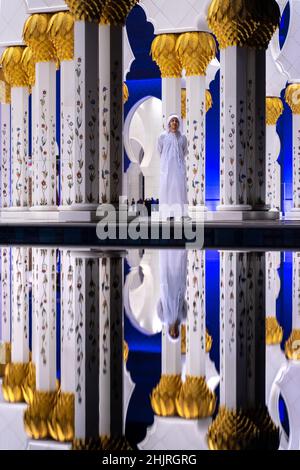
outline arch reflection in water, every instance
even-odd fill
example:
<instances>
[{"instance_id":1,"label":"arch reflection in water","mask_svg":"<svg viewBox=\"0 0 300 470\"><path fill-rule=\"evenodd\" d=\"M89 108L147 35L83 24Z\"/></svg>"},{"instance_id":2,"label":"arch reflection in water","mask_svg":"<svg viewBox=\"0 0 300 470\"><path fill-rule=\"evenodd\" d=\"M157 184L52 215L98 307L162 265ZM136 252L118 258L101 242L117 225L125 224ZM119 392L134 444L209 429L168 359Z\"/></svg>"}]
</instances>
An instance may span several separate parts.
<instances>
[{"instance_id":1,"label":"arch reflection in water","mask_svg":"<svg viewBox=\"0 0 300 470\"><path fill-rule=\"evenodd\" d=\"M1 247L1 342L0 357L2 380L2 391L0 407L0 448L125 449L137 446L141 449L216 449L299 448L298 375L297 337L299 312L300 254L285 255L284 264L280 252L259 253L234 251L208 252L197 250L141 250L128 252L52 247ZM281 312L279 299L290 290L293 297L291 308L292 332L288 330L287 307ZM280 396L285 401L289 434L284 433L283 416L279 413ZM206 324L211 328L213 349L207 333ZM123 322L123 300L126 310L125 332ZM212 311L219 312L212 323ZM220 282L215 272L219 265ZM287 282L290 271L292 286ZM127 276L124 280L124 258ZM152 347L156 343L158 355Z\"/></svg>"}]
</instances>

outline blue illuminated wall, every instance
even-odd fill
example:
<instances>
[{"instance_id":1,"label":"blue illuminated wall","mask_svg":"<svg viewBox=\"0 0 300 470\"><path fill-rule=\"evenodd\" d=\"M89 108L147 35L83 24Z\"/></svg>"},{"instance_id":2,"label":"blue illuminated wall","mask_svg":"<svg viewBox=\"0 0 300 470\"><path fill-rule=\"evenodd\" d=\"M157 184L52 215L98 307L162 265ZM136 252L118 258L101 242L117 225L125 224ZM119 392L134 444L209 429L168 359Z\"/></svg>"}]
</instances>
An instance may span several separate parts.
<instances>
[{"instance_id":1,"label":"blue illuminated wall","mask_svg":"<svg viewBox=\"0 0 300 470\"><path fill-rule=\"evenodd\" d=\"M151 44L155 36L152 24L147 21L145 13L141 7L136 6L130 14L127 20L127 30L129 39L135 58L126 80L129 90L129 100L125 106L125 118L134 104L142 98L150 95L161 99L161 85L160 72L150 55ZM219 137L220 131L219 118L220 114L219 101L219 71L216 78L212 83L210 89L213 99L213 107L207 114L207 132L206 189L207 207L214 210L219 200L219 183L220 161ZM278 121L278 131L282 141L282 147L279 161L282 166L282 196L284 209L289 209L292 201L292 118L290 108L285 104L284 114ZM289 24L290 13L288 4L282 18L280 28L280 46L282 47L286 37ZM130 161L125 154L125 171Z\"/></svg>"}]
</instances>

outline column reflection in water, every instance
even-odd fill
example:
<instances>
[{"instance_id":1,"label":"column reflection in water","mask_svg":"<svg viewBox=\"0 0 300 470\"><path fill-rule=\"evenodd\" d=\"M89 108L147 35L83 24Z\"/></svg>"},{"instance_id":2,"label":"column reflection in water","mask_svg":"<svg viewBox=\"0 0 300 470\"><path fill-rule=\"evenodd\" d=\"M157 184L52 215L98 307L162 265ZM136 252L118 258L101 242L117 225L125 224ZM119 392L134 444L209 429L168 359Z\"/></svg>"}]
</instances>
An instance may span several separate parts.
<instances>
[{"instance_id":1,"label":"column reflection in water","mask_svg":"<svg viewBox=\"0 0 300 470\"><path fill-rule=\"evenodd\" d=\"M205 380L206 364L205 303L205 253L194 249L189 252L182 250L160 250L160 297L158 310L162 323L162 375L159 383L152 392L151 403L155 416L153 425L148 429L146 437L139 445L139 449L206 449L206 435L215 406L215 395L208 387ZM186 352L187 358L187 369L184 382L182 378L182 372L180 326L185 320L187 324L186 330L187 340ZM187 277L189 282L188 296L186 296L187 284ZM189 269L186 267L189 261Z\"/></svg>"},{"instance_id":2,"label":"column reflection in water","mask_svg":"<svg viewBox=\"0 0 300 470\"><path fill-rule=\"evenodd\" d=\"M220 252L220 373L221 377L220 388L220 407L217 415L208 431L208 440L209 448L214 450L267 449L278 449L279 443L279 432L272 421L265 405L265 255L261 253L239 252Z\"/></svg>"}]
</instances>

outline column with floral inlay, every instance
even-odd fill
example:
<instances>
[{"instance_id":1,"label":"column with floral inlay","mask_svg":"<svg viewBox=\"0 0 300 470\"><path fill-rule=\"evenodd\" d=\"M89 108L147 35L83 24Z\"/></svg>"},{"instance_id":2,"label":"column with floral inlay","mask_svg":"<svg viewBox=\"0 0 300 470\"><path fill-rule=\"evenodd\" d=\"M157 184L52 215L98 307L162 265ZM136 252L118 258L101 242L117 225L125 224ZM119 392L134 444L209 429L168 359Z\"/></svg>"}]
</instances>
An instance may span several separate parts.
<instances>
[{"instance_id":1,"label":"column with floral inlay","mask_svg":"<svg viewBox=\"0 0 300 470\"><path fill-rule=\"evenodd\" d=\"M57 56L60 62L61 79L61 100L60 104L61 126L61 146L60 159L61 163L60 182L60 202L59 211L70 210L75 200L74 173L75 163L75 111L76 107L75 96L75 73L74 50L74 17L68 12L60 12L53 15L49 23L49 36L55 48Z\"/></svg>"},{"instance_id":2,"label":"column with floral inlay","mask_svg":"<svg viewBox=\"0 0 300 470\"><path fill-rule=\"evenodd\" d=\"M57 201L56 158L56 54L48 32L49 23L51 18L51 14L33 14L26 21L23 32L24 40L31 50L35 64L36 81L32 98L32 120L33 126L32 131L33 139L32 172L33 176L32 187L32 206L30 212L30 217L42 220L58 220Z\"/></svg>"},{"instance_id":3,"label":"column with floral inlay","mask_svg":"<svg viewBox=\"0 0 300 470\"><path fill-rule=\"evenodd\" d=\"M293 268L292 291L292 331L290 336L285 345L285 352L288 359L300 361L300 252L293 252Z\"/></svg>"},{"instance_id":4,"label":"column with floral inlay","mask_svg":"<svg viewBox=\"0 0 300 470\"><path fill-rule=\"evenodd\" d=\"M19 402L24 401L23 386L25 385L27 377L30 371L29 362L29 298L28 275L28 256L29 248L13 247L11 250L11 259L9 249L6 253L2 252L4 256L3 262L5 263L3 274L3 280L2 289L4 289L5 298L1 301L5 300L5 307L9 309L9 295L11 295L11 363L6 367L5 374L3 381L3 393L5 400L12 402ZM11 294L8 291L11 278ZM11 260L11 273L9 269L10 264Z\"/></svg>"},{"instance_id":5,"label":"column with floral inlay","mask_svg":"<svg viewBox=\"0 0 300 470\"><path fill-rule=\"evenodd\" d=\"M70 355L75 353L73 370L75 373L73 377L69 375L68 392L75 384L74 393L74 439L73 444L76 449L82 449L91 447L99 442L99 291L99 254L91 251L81 252L71 251L71 263L72 275L69 270L68 289L72 289L73 299L70 290L65 299L72 303L68 317L64 319L64 324L74 322L75 332L74 350L70 343L69 348ZM72 310L74 318L69 317ZM66 279L63 284L66 285ZM65 342L64 347L68 345Z\"/></svg>"},{"instance_id":6,"label":"column with floral inlay","mask_svg":"<svg viewBox=\"0 0 300 470\"><path fill-rule=\"evenodd\" d=\"M11 184L10 180L11 162L11 129L10 125L11 109L11 90L9 85L6 81L4 75L3 70L0 70L0 111L1 115L0 122L0 138L1 172L0 176L1 186L1 208L6 208L10 206L11 198Z\"/></svg>"},{"instance_id":7,"label":"column with floral inlay","mask_svg":"<svg viewBox=\"0 0 300 470\"><path fill-rule=\"evenodd\" d=\"M220 252L220 261L220 406L218 414L209 429L208 434L208 441L210 449L232 450L254 448L278 448L279 442L279 434L269 416L265 403L265 257L264 253L228 252Z\"/></svg>"},{"instance_id":8,"label":"column with floral inlay","mask_svg":"<svg viewBox=\"0 0 300 470\"><path fill-rule=\"evenodd\" d=\"M286 214L285 218L293 220L300 220L300 84L291 84L287 87L286 92L285 99L292 111L293 124L292 131L293 153L293 202L291 210Z\"/></svg>"},{"instance_id":9,"label":"column with floral inlay","mask_svg":"<svg viewBox=\"0 0 300 470\"><path fill-rule=\"evenodd\" d=\"M57 280L56 277L57 252L55 248L47 247L41 248L32 248L32 341L33 349L32 360L35 366L36 374L36 387L31 398L29 406L24 415L24 423L27 434L34 439L40 439L45 438L49 435L47 424L51 410L52 410L57 398L56 369L56 285Z\"/></svg>"},{"instance_id":10,"label":"column with floral inlay","mask_svg":"<svg viewBox=\"0 0 300 470\"><path fill-rule=\"evenodd\" d=\"M266 50L273 35L279 25L280 13L278 5L275 0L267 0L260 9L256 8L256 3L251 0L243 0L237 4L236 8L232 8L230 3L219 0L212 0L208 13L208 25L217 38L221 51L221 60L220 84L221 100L220 173L220 204L214 217L218 220L241 220L249 218L270 218L274 219L279 217L278 212L269 212L266 202L266 126L265 122L266 78Z\"/></svg>"},{"instance_id":11,"label":"column with floral inlay","mask_svg":"<svg viewBox=\"0 0 300 470\"><path fill-rule=\"evenodd\" d=\"M216 46L214 38L211 34L203 32L182 33L177 40L176 49L181 61L182 65L186 72L186 103L187 125L187 134L189 150L187 169L188 187L188 198L190 214L193 215L206 210L205 201L205 187L206 179L205 175L206 155L206 71L207 67L216 54Z\"/></svg>"},{"instance_id":12,"label":"column with floral inlay","mask_svg":"<svg viewBox=\"0 0 300 470\"><path fill-rule=\"evenodd\" d=\"M122 293L124 277L123 268L123 258L127 252L102 252L100 262L100 291L99 314L99 425L99 434L103 447L107 447L111 441L115 443L116 448L126 448L126 440L124 437L125 430L123 417L124 413L123 406L123 372L124 368L123 361L123 298Z\"/></svg>"},{"instance_id":13,"label":"column with floral inlay","mask_svg":"<svg viewBox=\"0 0 300 470\"><path fill-rule=\"evenodd\" d=\"M10 84L11 88L11 207L7 206L2 213L2 217L9 218L16 218L16 212L24 212L28 211L28 171L27 167L28 151L28 114L29 82L29 78L22 65L22 57L25 48L20 46L6 48L2 56L2 64L6 81Z\"/></svg>"},{"instance_id":14,"label":"column with floral inlay","mask_svg":"<svg viewBox=\"0 0 300 470\"><path fill-rule=\"evenodd\" d=\"M75 76L75 93L74 97L75 109L74 146L73 150L75 155L73 172L74 194L74 200L71 206L71 211L62 212L60 216L61 220L68 220L89 221L94 218L99 201L99 43L98 39L99 25L102 9L102 1L95 2L90 0L83 3L78 0L67 0L66 2L74 19L74 54Z\"/></svg>"},{"instance_id":15,"label":"column with floral inlay","mask_svg":"<svg viewBox=\"0 0 300 470\"><path fill-rule=\"evenodd\" d=\"M123 164L123 104L124 98L128 93L128 89L123 82L123 47L124 27L128 14L137 2L137 0L113 0L106 3L103 7L99 29L99 109L100 115L99 126L99 144L100 158L99 163L100 167L99 178L100 203L111 203L115 205L119 204L119 198L122 194Z\"/></svg>"},{"instance_id":16,"label":"column with floral inlay","mask_svg":"<svg viewBox=\"0 0 300 470\"><path fill-rule=\"evenodd\" d=\"M176 402L177 411L180 416L187 419L209 418L215 410L216 400L214 393L209 390L206 381L206 313L205 278L205 251L190 249L188 253L187 291L187 308L186 335L186 379L182 386Z\"/></svg>"},{"instance_id":17,"label":"column with floral inlay","mask_svg":"<svg viewBox=\"0 0 300 470\"><path fill-rule=\"evenodd\" d=\"M266 102L266 149L267 161L266 184L266 203L270 206L270 210L281 212L281 167L277 160L278 160L280 154L281 146L280 138L276 127L278 120L283 112L283 104L281 99L277 97L267 97Z\"/></svg>"},{"instance_id":18,"label":"column with floral inlay","mask_svg":"<svg viewBox=\"0 0 300 470\"><path fill-rule=\"evenodd\" d=\"M3 247L1 250L1 331L0 354L0 378L4 375L5 366L11 359L11 254L11 250L7 247Z\"/></svg>"}]
</instances>

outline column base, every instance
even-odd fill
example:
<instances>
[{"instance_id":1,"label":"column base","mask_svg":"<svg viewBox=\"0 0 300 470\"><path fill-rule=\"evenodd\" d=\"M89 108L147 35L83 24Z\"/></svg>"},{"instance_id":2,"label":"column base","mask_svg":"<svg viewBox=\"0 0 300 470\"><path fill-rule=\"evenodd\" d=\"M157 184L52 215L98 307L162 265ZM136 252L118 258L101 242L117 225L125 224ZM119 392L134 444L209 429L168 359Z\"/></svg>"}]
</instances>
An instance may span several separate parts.
<instances>
[{"instance_id":1,"label":"column base","mask_svg":"<svg viewBox=\"0 0 300 470\"><path fill-rule=\"evenodd\" d=\"M188 214L190 218L194 221L204 222L204 221L208 220L208 210L206 206L202 206L198 205L200 206L189 206L188 210Z\"/></svg>"},{"instance_id":2,"label":"column base","mask_svg":"<svg viewBox=\"0 0 300 470\"><path fill-rule=\"evenodd\" d=\"M47 222L49 221L54 222L59 221L59 213L57 207L58 206L32 206L28 212L27 216L27 220L34 221L38 221Z\"/></svg>"},{"instance_id":3,"label":"column base","mask_svg":"<svg viewBox=\"0 0 300 470\"><path fill-rule=\"evenodd\" d=\"M270 220L272 221L279 220L280 216L280 213L266 210L267 211L243 210L219 210L219 209L215 212L211 212L208 220L214 222L233 222L257 220L258 221L263 220L267 221Z\"/></svg>"},{"instance_id":4,"label":"column base","mask_svg":"<svg viewBox=\"0 0 300 470\"><path fill-rule=\"evenodd\" d=\"M59 222L93 222L97 220L96 212L99 205L91 204L78 204L76 203L69 206L59 206L58 211L59 209Z\"/></svg>"},{"instance_id":5,"label":"column base","mask_svg":"<svg viewBox=\"0 0 300 470\"><path fill-rule=\"evenodd\" d=\"M295 208L293 209L292 209L288 212L285 215L284 219L287 220L299 220L300 222L300 208Z\"/></svg>"},{"instance_id":6,"label":"column base","mask_svg":"<svg viewBox=\"0 0 300 470\"><path fill-rule=\"evenodd\" d=\"M29 209L28 207L9 207L7 208L3 208L0 213L0 214L1 221L8 221L12 220L14 221L16 220L22 222L22 221L26 221L28 217Z\"/></svg>"}]
</instances>

